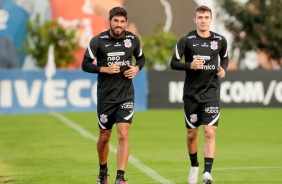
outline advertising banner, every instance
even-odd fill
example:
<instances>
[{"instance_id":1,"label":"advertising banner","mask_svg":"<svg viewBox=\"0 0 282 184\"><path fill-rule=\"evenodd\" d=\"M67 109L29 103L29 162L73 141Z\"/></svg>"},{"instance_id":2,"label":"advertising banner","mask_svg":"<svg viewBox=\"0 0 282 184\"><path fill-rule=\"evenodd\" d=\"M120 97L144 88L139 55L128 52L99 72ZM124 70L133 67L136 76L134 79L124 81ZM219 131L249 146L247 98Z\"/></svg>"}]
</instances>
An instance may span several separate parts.
<instances>
[{"instance_id":1,"label":"advertising banner","mask_svg":"<svg viewBox=\"0 0 282 184\"><path fill-rule=\"evenodd\" d=\"M225 79L221 79L221 107L282 107L282 73L279 71L270 71L261 70L257 71L228 71ZM148 105L150 109L154 108L159 109L183 108L183 104L182 100L185 72L173 71L148 71L149 87L149 94Z\"/></svg>"},{"instance_id":2,"label":"advertising banner","mask_svg":"<svg viewBox=\"0 0 282 184\"><path fill-rule=\"evenodd\" d=\"M68 111L96 111L97 100L96 96L97 86L97 75L88 73L78 70L57 70L52 80L47 80L43 70L30 72L14 70L12 71L0 71L0 114L25 113L37 113L53 111L67 112ZM135 95L135 111L147 109L147 70L142 70L133 80L136 94Z\"/></svg>"}]
</instances>

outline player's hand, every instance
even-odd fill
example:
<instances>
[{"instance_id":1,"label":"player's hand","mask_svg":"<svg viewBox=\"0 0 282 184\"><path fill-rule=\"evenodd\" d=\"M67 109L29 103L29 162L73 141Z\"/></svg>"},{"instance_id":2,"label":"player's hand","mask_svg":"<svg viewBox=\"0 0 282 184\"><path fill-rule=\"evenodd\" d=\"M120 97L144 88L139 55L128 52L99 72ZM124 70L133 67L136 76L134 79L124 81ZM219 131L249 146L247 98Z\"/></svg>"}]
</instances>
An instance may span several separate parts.
<instances>
[{"instance_id":1,"label":"player's hand","mask_svg":"<svg viewBox=\"0 0 282 184\"><path fill-rule=\"evenodd\" d=\"M193 70L201 69L202 71L203 67L203 66L205 62L204 60L200 60L200 56L198 55L192 62L190 66L190 69L195 69Z\"/></svg>"},{"instance_id":2,"label":"player's hand","mask_svg":"<svg viewBox=\"0 0 282 184\"><path fill-rule=\"evenodd\" d=\"M124 76L130 79L134 78L136 75L138 71L139 73L139 67L137 66L128 65L129 69L124 72Z\"/></svg>"},{"instance_id":3,"label":"player's hand","mask_svg":"<svg viewBox=\"0 0 282 184\"><path fill-rule=\"evenodd\" d=\"M217 69L218 69L217 77L218 76L220 78L224 78L225 76L225 70L220 66L219 65Z\"/></svg>"},{"instance_id":4,"label":"player's hand","mask_svg":"<svg viewBox=\"0 0 282 184\"><path fill-rule=\"evenodd\" d=\"M107 67L107 73L111 74L115 74L120 72L120 64L114 63L116 64L113 64Z\"/></svg>"}]
</instances>

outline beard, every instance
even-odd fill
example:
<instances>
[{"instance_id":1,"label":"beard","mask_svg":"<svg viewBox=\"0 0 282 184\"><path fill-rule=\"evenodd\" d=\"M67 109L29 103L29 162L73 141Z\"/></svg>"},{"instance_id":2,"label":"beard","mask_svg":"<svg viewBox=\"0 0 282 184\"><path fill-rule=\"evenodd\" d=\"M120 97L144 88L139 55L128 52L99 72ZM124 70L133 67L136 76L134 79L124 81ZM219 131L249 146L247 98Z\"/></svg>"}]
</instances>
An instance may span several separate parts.
<instances>
[{"instance_id":1,"label":"beard","mask_svg":"<svg viewBox=\"0 0 282 184\"><path fill-rule=\"evenodd\" d=\"M123 31L117 32L116 33L115 28L111 27L110 30L111 35L115 38L120 38L124 36L125 34L125 29L121 30ZM118 28L123 29L121 27Z\"/></svg>"}]
</instances>

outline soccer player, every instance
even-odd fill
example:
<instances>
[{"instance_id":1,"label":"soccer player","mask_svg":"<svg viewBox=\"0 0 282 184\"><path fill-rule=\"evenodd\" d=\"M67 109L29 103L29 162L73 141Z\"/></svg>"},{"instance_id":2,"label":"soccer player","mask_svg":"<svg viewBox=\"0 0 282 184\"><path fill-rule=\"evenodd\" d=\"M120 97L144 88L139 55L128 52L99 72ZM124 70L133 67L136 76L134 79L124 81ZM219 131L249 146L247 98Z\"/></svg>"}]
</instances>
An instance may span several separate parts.
<instances>
[{"instance_id":1,"label":"soccer player","mask_svg":"<svg viewBox=\"0 0 282 184\"><path fill-rule=\"evenodd\" d=\"M107 161L109 150L109 142L111 135L113 125L116 124L119 143L117 153L117 172L115 184L128 184L124 178L124 177L129 155L129 132L134 112L134 89L132 80L145 64L145 57L142 51L139 38L134 34L125 30L127 23L127 11L121 7L115 7L109 11L109 23L110 29L99 34L92 38L87 49L86 49L82 63L82 67L83 71L93 73L98 73L98 80L97 93L98 101L97 108L98 124L100 131L97 147L100 169L98 179L98 184L108 184L108 174ZM136 63L133 67L132 60L132 56L136 58Z\"/></svg>"},{"instance_id":2,"label":"soccer player","mask_svg":"<svg viewBox=\"0 0 282 184\"><path fill-rule=\"evenodd\" d=\"M229 62L227 51L227 43L225 37L214 32L210 31L210 25L212 21L212 12L210 8L205 6L200 6L196 8L194 20L197 29L190 32L186 35L180 38L177 44L171 60L170 67L175 70L184 70L186 73L183 92L184 110L184 115L187 131L186 141L191 163L191 167L188 179L188 184L196 184L198 180L199 164L197 156L198 148L198 132L199 126L203 125L204 137L204 161L203 184L212 184L214 180L211 175L211 172L214 159L215 147L215 139L220 113L219 100L220 102L220 83L219 79L225 77L225 72ZM183 55L185 59L185 63L181 62ZM218 60L220 57L220 63Z\"/></svg>"}]
</instances>

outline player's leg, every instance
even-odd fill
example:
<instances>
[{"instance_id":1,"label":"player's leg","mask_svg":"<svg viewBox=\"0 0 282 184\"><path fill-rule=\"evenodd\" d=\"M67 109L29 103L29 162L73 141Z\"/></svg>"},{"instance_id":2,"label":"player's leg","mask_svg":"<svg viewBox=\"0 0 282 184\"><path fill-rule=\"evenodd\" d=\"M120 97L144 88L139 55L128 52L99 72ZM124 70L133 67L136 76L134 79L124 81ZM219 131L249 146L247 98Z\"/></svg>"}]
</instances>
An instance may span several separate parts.
<instances>
[{"instance_id":1,"label":"player's leg","mask_svg":"<svg viewBox=\"0 0 282 184\"><path fill-rule=\"evenodd\" d=\"M215 149L215 139L217 126L204 125L204 142L205 140L204 147L204 165L203 180L203 184L212 184L214 180L213 179L211 175L211 172L214 159Z\"/></svg>"},{"instance_id":2,"label":"player's leg","mask_svg":"<svg viewBox=\"0 0 282 184\"><path fill-rule=\"evenodd\" d=\"M109 142L112 130L101 130L100 128L100 132L99 137L97 143L97 147L98 157L100 168L98 179L98 184L108 184L108 178L107 180L108 174L107 161L109 150Z\"/></svg>"},{"instance_id":3,"label":"player's leg","mask_svg":"<svg viewBox=\"0 0 282 184\"><path fill-rule=\"evenodd\" d=\"M189 155L191 163L191 166L190 171L188 177L188 183L191 184L195 184L198 182L199 164L197 156L198 148L198 127L193 129L188 129L187 127L187 134L186 141Z\"/></svg>"},{"instance_id":4,"label":"player's leg","mask_svg":"<svg viewBox=\"0 0 282 184\"><path fill-rule=\"evenodd\" d=\"M117 130L118 138L118 144L119 142L117 153L117 169L116 184L127 184L126 180L124 178L125 173L129 155L130 147L129 138L129 134L131 123L133 118L134 110L134 102L132 101L126 101L128 102L121 103L116 113Z\"/></svg>"},{"instance_id":5,"label":"player's leg","mask_svg":"<svg viewBox=\"0 0 282 184\"><path fill-rule=\"evenodd\" d=\"M100 129L99 137L97 143L97 145L98 157L100 165L103 165L107 163L107 159L109 151L109 143L112 130L111 129L109 130L102 130Z\"/></svg>"},{"instance_id":6,"label":"player's leg","mask_svg":"<svg viewBox=\"0 0 282 184\"><path fill-rule=\"evenodd\" d=\"M204 142L205 140L204 147L204 165L203 180L203 184L210 184L214 181L211 175L211 172L214 159L215 152L216 138L216 132L218 124L220 113L219 103L217 102L211 102L203 105L202 112L203 127L204 133Z\"/></svg>"},{"instance_id":7,"label":"player's leg","mask_svg":"<svg viewBox=\"0 0 282 184\"><path fill-rule=\"evenodd\" d=\"M120 182L125 182L124 177L128 160L130 147L129 144L129 137L130 123L120 122L118 124L117 122L118 142L117 159L117 175L116 179L121 181L117 181L117 184L122 183Z\"/></svg>"},{"instance_id":8,"label":"player's leg","mask_svg":"<svg viewBox=\"0 0 282 184\"><path fill-rule=\"evenodd\" d=\"M187 133L186 140L188 152L190 155L190 159L192 159L191 156L191 154L193 158L193 154L195 154L198 150L198 127L196 128L191 129L187 128ZM193 167L193 160L191 160L191 163ZM198 167L198 163L194 163L197 164Z\"/></svg>"},{"instance_id":9,"label":"player's leg","mask_svg":"<svg viewBox=\"0 0 282 184\"><path fill-rule=\"evenodd\" d=\"M203 126L204 132L204 158L214 158L215 150L216 138L215 140L216 135L216 131L217 127L215 126L205 125ZM211 166L209 167L208 165L209 169L208 167L205 171L211 172ZM209 160L208 163L209 163L213 162Z\"/></svg>"},{"instance_id":10,"label":"player's leg","mask_svg":"<svg viewBox=\"0 0 282 184\"><path fill-rule=\"evenodd\" d=\"M199 164L197 155L198 149L198 128L201 124L200 125L200 120L198 117L200 111L198 110L200 109L198 104L191 102L184 102L184 111L186 127L187 131L186 140L187 147L191 163L191 166L190 171L188 177L188 183L191 184L196 184L198 180Z\"/></svg>"},{"instance_id":11,"label":"player's leg","mask_svg":"<svg viewBox=\"0 0 282 184\"><path fill-rule=\"evenodd\" d=\"M98 123L99 129L100 127L99 133L99 137L97 143L97 148L99 164L100 167L98 179L98 184L108 184L108 178L107 180L108 174L107 161L109 150L109 143L112 131L112 127L115 122L112 114L113 114L114 109L114 105L110 104L104 104L98 103L97 107Z\"/></svg>"}]
</instances>

